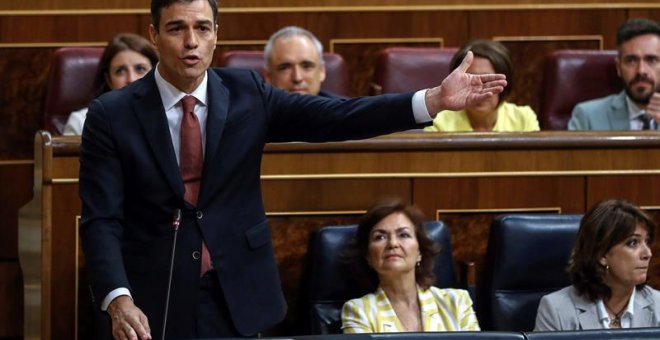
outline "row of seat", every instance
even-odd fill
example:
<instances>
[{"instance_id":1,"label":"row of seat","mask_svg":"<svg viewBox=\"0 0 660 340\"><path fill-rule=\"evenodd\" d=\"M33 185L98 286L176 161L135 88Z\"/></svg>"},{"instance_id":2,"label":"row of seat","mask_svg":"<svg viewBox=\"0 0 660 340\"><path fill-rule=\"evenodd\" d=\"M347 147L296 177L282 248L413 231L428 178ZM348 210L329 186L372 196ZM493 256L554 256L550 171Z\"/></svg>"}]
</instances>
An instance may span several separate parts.
<instances>
[{"instance_id":1,"label":"row of seat","mask_svg":"<svg viewBox=\"0 0 660 340\"><path fill-rule=\"evenodd\" d=\"M552 130L565 130L573 108L579 102L616 93L622 90L622 83L618 77L615 64L616 50L559 50L548 56L545 64L542 100L538 115L542 128ZM383 49L378 55L373 76L372 89L373 94L394 93L407 92L438 85L438 79L444 79L450 72L450 62L458 48L427 48L394 47ZM325 90L343 95L349 95L350 82L348 71L343 59L339 54L325 52L323 58L326 63L328 77L321 87ZM258 51L232 51L224 54L220 66L254 69L263 73L263 53Z\"/></svg>"},{"instance_id":2,"label":"row of seat","mask_svg":"<svg viewBox=\"0 0 660 340\"><path fill-rule=\"evenodd\" d=\"M488 339L493 340L571 340L579 339L582 340L605 340L660 339L660 328L639 328L637 329L599 330L569 331L555 332L446 332L426 333L398 333L376 334L329 335L301 336L287 337L287 339L304 340L344 340L349 339L353 340L370 339L405 340L429 340L433 339L444 340Z\"/></svg>"},{"instance_id":3,"label":"row of seat","mask_svg":"<svg viewBox=\"0 0 660 340\"><path fill-rule=\"evenodd\" d=\"M576 237L582 215L526 214L499 215L492 224L487 249L488 262L484 269L483 279L477 283L475 301L477 316L482 330L520 332L533 330L538 303L542 296L569 285L570 280L565 270ZM310 268L308 274L308 304L309 334L333 334L341 332L341 308L344 302L368 293L360 290L345 266L342 254L357 231L356 225L324 227L312 235L309 248ZM436 287L460 287L455 274L449 227L441 221L434 221L423 224L431 239L441 246L442 251L436 260L434 271L437 279Z\"/></svg>"},{"instance_id":4,"label":"row of seat","mask_svg":"<svg viewBox=\"0 0 660 340\"><path fill-rule=\"evenodd\" d=\"M559 50L549 56L546 64L541 109L537 112L542 129L565 130L570 117L571 111L575 104L584 100L600 97L620 91L622 86L617 76L614 60L617 51L603 50ZM81 90L92 86L95 71L103 48L60 48L55 54L44 107L43 123L45 129L57 134L61 133L69 113L87 105L91 98L87 92ZM449 63L457 48L413 48L398 47L383 49L378 56L373 79L373 94L405 92L437 85L438 79L444 79L449 73ZM344 59L338 54L325 52L323 57L327 70L327 77L321 89L343 95L350 95L350 78L348 69ZM254 69L263 74L264 68L263 52L258 51L233 51L223 54L219 66L224 66Z\"/></svg>"}]
</instances>

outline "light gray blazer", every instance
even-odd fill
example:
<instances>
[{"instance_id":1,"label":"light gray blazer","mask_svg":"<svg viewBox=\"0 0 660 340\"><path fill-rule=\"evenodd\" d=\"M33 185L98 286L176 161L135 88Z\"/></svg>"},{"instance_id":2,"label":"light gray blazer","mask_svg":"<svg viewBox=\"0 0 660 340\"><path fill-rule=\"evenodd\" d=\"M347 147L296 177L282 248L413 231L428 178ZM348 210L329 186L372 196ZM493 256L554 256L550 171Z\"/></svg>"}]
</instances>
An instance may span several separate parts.
<instances>
[{"instance_id":1,"label":"light gray blazer","mask_svg":"<svg viewBox=\"0 0 660 340\"><path fill-rule=\"evenodd\" d=\"M623 91L618 94L579 103L575 107L572 112L572 116L568 124L568 130L630 130L630 121L626 101L626 93Z\"/></svg>"},{"instance_id":2,"label":"light gray blazer","mask_svg":"<svg viewBox=\"0 0 660 340\"><path fill-rule=\"evenodd\" d=\"M550 331L596 329L602 329L602 325L599 319L596 303L589 300L585 297L578 295L573 285L547 295L542 298L538 309L534 331ZM648 327L660 327L660 292L648 286L645 286L641 289L637 289L635 295L631 328Z\"/></svg>"}]
</instances>

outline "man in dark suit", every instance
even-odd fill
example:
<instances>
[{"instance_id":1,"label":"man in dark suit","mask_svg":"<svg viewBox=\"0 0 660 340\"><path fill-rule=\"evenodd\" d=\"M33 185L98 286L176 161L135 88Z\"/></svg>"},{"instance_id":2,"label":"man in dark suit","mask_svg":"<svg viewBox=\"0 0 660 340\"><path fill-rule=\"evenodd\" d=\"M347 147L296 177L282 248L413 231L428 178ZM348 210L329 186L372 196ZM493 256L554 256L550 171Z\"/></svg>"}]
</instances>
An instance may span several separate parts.
<instances>
[{"instance_id":1,"label":"man in dark suit","mask_svg":"<svg viewBox=\"0 0 660 340\"><path fill-rule=\"evenodd\" d=\"M260 191L260 165L262 149L267 142L300 141L316 142L362 138L418 127L432 119L429 114L446 109L458 109L501 92L506 83L503 75L470 75L465 73L472 59L472 55L438 87L414 93L355 99L343 101L288 93L263 83L254 71L227 69L209 69L217 37L217 5L215 0L153 0L151 5L152 21L150 36L160 53L160 62L148 75L119 91L110 92L91 102L83 133L80 155L80 193L83 205L80 233L94 298L111 320L113 337L120 339L149 339L153 335L160 337L164 327L169 338L248 336L273 326L285 316L286 308L275 264L271 240ZM179 226L173 268L169 314L163 327L175 225Z\"/></svg>"}]
</instances>

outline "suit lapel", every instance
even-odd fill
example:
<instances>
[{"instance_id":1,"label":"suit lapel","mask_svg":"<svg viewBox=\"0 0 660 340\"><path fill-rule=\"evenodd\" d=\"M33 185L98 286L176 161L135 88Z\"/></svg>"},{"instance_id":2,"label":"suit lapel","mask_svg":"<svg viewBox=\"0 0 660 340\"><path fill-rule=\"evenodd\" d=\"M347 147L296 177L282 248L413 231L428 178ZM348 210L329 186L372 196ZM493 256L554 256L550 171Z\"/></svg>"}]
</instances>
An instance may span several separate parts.
<instances>
[{"instance_id":1,"label":"suit lapel","mask_svg":"<svg viewBox=\"0 0 660 340\"><path fill-rule=\"evenodd\" d=\"M220 172L217 168L222 162L214 160L221 155L218 155L219 146L227 120L229 101L229 94L228 89L224 86L220 77L211 69L208 70L208 116L206 126L206 145L202 183L200 190L199 205L202 206L207 198L216 190L217 176Z\"/></svg>"},{"instance_id":2,"label":"suit lapel","mask_svg":"<svg viewBox=\"0 0 660 340\"><path fill-rule=\"evenodd\" d=\"M625 91L623 91L613 98L610 106L610 110L608 113L608 118L612 127L612 130L630 130L630 122L625 100L626 96Z\"/></svg>"},{"instance_id":3,"label":"suit lapel","mask_svg":"<svg viewBox=\"0 0 660 340\"><path fill-rule=\"evenodd\" d=\"M431 291L431 287L425 291L418 288L418 299L420 306L423 327L423 331L437 331L442 330L440 327L440 312L438 308L435 297Z\"/></svg>"},{"instance_id":4,"label":"suit lapel","mask_svg":"<svg viewBox=\"0 0 660 340\"><path fill-rule=\"evenodd\" d=\"M569 293L571 293L571 298L574 302L575 307L578 314L578 318L580 326L579 329L589 329L600 328L600 323L597 309L596 304L587 300L583 297L576 294L577 293L573 290Z\"/></svg>"},{"instance_id":5,"label":"suit lapel","mask_svg":"<svg viewBox=\"0 0 660 340\"><path fill-rule=\"evenodd\" d=\"M635 289L635 298L633 310L634 315L632 319L632 328L647 327L653 324L653 312L651 308L650 308L653 303L645 293L644 294L644 289Z\"/></svg>"},{"instance_id":6,"label":"suit lapel","mask_svg":"<svg viewBox=\"0 0 660 340\"><path fill-rule=\"evenodd\" d=\"M378 332L382 332L386 333L391 332L403 332L403 327L401 326L397 316L387 296L383 290L379 287L376 293L376 300L378 315Z\"/></svg>"},{"instance_id":7,"label":"suit lapel","mask_svg":"<svg viewBox=\"0 0 660 340\"><path fill-rule=\"evenodd\" d=\"M141 126L155 159L162 171L166 180L177 196L183 198L184 188L173 147L166 115L163 108L163 104L156 84L153 70L145 76L145 80L139 83L132 101L131 105Z\"/></svg>"}]
</instances>

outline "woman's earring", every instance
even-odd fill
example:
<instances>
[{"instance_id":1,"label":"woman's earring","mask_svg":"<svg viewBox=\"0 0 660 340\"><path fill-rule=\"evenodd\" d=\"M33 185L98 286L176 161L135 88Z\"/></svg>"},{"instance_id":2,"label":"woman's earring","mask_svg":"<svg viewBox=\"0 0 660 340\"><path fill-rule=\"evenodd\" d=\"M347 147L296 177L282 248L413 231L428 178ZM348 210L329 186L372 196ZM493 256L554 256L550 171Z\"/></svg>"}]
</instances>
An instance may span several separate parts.
<instances>
[{"instance_id":1,"label":"woman's earring","mask_svg":"<svg viewBox=\"0 0 660 340\"><path fill-rule=\"evenodd\" d=\"M416 265L417 267L421 267L421 260L419 261L417 261Z\"/></svg>"}]
</instances>

